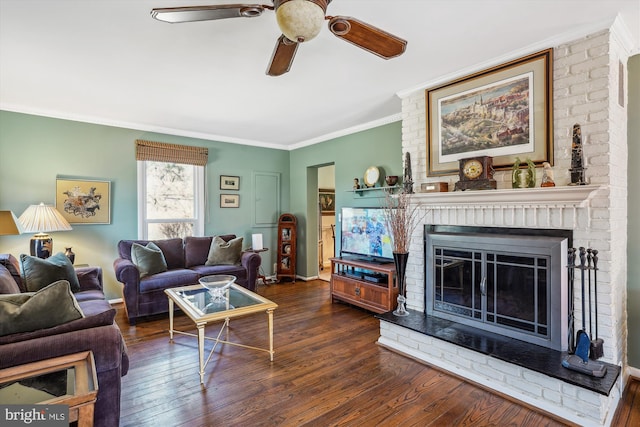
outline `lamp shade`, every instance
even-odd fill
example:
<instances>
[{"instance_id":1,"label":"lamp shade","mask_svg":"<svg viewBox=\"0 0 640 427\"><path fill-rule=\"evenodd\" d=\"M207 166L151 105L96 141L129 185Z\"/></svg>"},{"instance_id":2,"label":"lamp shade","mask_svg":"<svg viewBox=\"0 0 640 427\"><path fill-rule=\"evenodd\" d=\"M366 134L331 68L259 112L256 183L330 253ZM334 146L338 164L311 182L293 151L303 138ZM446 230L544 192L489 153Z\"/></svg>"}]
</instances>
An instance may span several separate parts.
<instances>
[{"instance_id":1,"label":"lamp shade","mask_svg":"<svg viewBox=\"0 0 640 427\"><path fill-rule=\"evenodd\" d=\"M252 249L257 251L258 250L262 250L263 248L263 235L261 234L252 234Z\"/></svg>"},{"instance_id":2,"label":"lamp shade","mask_svg":"<svg viewBox=\"0 0 640 427\"><path fill-rule=\"evenodd\" d=\"M17 235L23 233L23 228L20 222L13 213L12 211L0 211L0 235Z\"/></svg>"},{"instance_id":3,"label":"lamp shade","mask_svg":"<svg viewBox=\"0 0 640 427\"><path fill-rule=\"evenodd\" d=\"M325 16L323 8L318 4L314 2L306 0L289 0L287 1L282 1L276 11L276 17L278 25L283 33L289 40L300 43L304 41L308 41L317 36L321 29Z\"/></svg>"},{"instance_id":4,"label":"lamp shade","mask_svg":"<svg viewBox=\"0 0 640 427\"><path fill-rule=\"evenodd\" d=\"M51 205L45 205L43 202L38 205L30 205L23 213L19 219L23 226L25 232L30 233L61 231L65 231L72 230L72 228L66 219Z\"/></svg>"}]
</instances>

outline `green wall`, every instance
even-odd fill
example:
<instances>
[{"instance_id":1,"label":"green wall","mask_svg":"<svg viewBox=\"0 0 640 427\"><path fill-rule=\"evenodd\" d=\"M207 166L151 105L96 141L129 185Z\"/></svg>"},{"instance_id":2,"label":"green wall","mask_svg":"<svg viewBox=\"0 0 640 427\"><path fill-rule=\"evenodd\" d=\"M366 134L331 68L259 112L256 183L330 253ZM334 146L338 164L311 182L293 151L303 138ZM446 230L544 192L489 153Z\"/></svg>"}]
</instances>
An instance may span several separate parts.
<instances>
[{"instance_id":1,"label":"green wall","mask_svg":"<svg viewBox=\"0 0 640 427\"><path fill-rule=\"evenodd\" d=\"M318 268L317 239L318 219L316 214L318 179L317 168L329 164L335 164L336 214L344 206L381 206L381 200L369 192L364 197L346 190L352 189L355 176L359 178L361 183L365 170L372 165L381 168L381 175L403 175L402 156L402 134L401 122L395 122L380 127L333 139L329 141L291 151L290 165L291 185L291 213L297 216L298 224L298 251L297 274L306 277L316 276ZM339 223L336 218L336 242L340 242Z\"/></svg>"},{"instance_id":2,"label":"green wall","mask_svg":"<svg viewBox=\"0 0 640 427\"><path fill-rule=\"evenodd\" d=\"M640 369L640 334L638 330L640 323L640 181L640 169L637 164L640 159L640 105L640 55L635 55L628 61L628 88L629 92L628 121L628 210L628 278L627 282L628 290L627 310L628 316L628 364Z\"/></svg>"},{"instance_id":3,"label":"green wall","mask_svg":"<svg viewBox=\"0 0 640 427\"><path fill-rule=\"evenodd\" d=\"M116 281L112 265L117 255L117 242L122 239L137 238L137 175L134 142L137 138L163 142L208 147L207 184L206 234L232 233L243 236L249 247L252 233L264 233L265 247L275 247L275 228L253 228L251 175L255 171L280 174L281 210L289 210L289 152L285 151L175 136L107 126L97 125L10 112L0 111L0 210L11 210L18 216L31 204L42 202L55 204L55 178L111 180L111 225L73 225L73 231L52 233L55 252L64 251L65 246L72 246L76 256L76 264L98 265L103 268L106 295L109 299L121 298L120 284ZM220 174L240 176L240 209L219 209L219 178ZM0 236L0 253L28 253L31 233L18 236ZM263 254L263 266L270 266L275 260L274 250Z\"/></svg>"}]
</instances>

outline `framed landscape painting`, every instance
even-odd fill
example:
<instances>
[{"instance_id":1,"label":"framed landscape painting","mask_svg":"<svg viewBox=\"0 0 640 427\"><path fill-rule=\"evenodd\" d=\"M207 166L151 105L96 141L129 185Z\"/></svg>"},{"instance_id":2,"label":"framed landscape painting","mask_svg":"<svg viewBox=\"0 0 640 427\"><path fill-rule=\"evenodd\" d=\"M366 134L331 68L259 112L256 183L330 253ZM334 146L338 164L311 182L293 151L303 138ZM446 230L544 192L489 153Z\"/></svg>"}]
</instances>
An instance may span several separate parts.
<instances>
[{"instance_id":1,"label":"framed landscape painting","mask_svg":"<svg viewBox=\"0 0 640 427\"><path fill-rule=\"evenodd\" d=\"M70 224L110 224L110 181L56 179L56 208Z\"/></svg>"},{"instance_id":2,"label":"framed landscape painting","mask_svg":"<svg viewBox=\"0 0 640 427\"><path fill-rule=\"evenodd\" d=\"M552 48L456 80L426 91L427 131L427 176L434 176L452 174L458 171L459 159L483 155L492 156L495 169L509 169L517 157L530 159L537 164L547 162L553 165L552 119Z\"/></svg>"}]
</instances>

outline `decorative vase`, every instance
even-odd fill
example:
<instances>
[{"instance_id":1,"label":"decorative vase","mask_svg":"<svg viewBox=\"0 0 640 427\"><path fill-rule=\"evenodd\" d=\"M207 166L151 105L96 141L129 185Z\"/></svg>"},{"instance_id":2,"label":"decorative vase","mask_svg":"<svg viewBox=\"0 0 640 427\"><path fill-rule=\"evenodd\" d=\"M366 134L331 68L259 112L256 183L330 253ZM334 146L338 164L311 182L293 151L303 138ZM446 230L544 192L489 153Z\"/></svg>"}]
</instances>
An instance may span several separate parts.
<instances>
[{"instance_id":1,"label":"decorative vase","mask_svg":"<svg viewBox=\"0 0 640 427\"><path fill-rule=\"evenodd\" d=\"M70 260L71 264L74 264L75 258L75 253L73 252L71 247L66 247L65 250L64 255Z\"/></svg>"},{"instance_id":2,"label":"decorative vase","mask_svg":"<svg viewBox=\"0 0 640 427\"><path fill-rule=\"evenodd\" d=\"M394 315L399 316L406 316L410 314L405 307L406 299L405 295L406 289L405 279L406 273L406 269L409 253L398 253L394 252L393 254L396 271L396 276L399 293L397 298L398 304L397 308L393 312Z\"/></svg>"}]
</instances>

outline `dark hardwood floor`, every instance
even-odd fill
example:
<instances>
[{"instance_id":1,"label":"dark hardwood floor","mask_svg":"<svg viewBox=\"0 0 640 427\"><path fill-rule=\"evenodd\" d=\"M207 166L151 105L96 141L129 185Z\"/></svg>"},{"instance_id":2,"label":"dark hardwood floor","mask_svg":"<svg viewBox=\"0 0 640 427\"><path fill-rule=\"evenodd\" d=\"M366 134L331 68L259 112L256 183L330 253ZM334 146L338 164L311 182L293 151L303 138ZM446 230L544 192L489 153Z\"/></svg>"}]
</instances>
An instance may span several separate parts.
<instances>
[{"instance_id":1,"label":"dark hardwood floor","mask_svg":"<svg viewBox=\"0 0 640 427\"><path fill-rule=\"evenodd\" d=\"M486 426L562 426L561 421L421 363L378 346L379 322L368 312L341 303L331 304L327 282L319 281L301 282L259 286L259 293L280 305L275 312L274 340L276 353L272 363L267 353L231 346L218 347L207 366L204 387L199 384L197 342L193 337L178 335L172 344L168 338L168 316L159 316L130 328L121 306L116 319L127 342L131 364L129 372L123 379L121 426L385 426ZM250 345L267 346L266 315L258 314L231 321L230 339ZM618 410L617 426L639 421L637 380L632 398L625 397L624 410ZM175 327L185 330L194 330L187 316L178 315ZM207 328L209 337L217 332L219 324Z\"/></svg>"}]
</instances>

